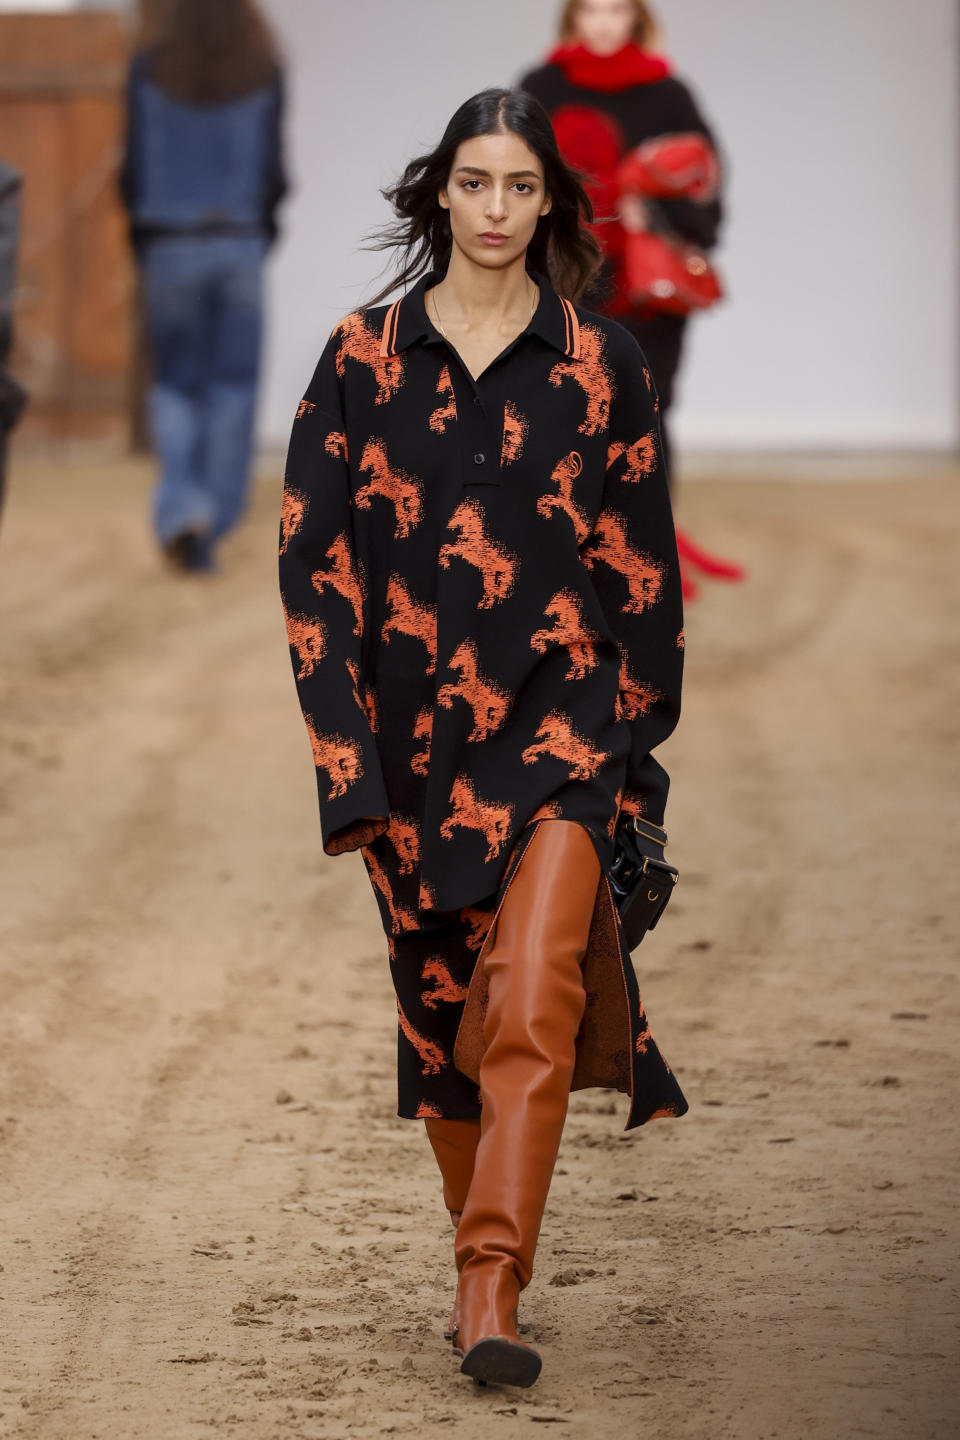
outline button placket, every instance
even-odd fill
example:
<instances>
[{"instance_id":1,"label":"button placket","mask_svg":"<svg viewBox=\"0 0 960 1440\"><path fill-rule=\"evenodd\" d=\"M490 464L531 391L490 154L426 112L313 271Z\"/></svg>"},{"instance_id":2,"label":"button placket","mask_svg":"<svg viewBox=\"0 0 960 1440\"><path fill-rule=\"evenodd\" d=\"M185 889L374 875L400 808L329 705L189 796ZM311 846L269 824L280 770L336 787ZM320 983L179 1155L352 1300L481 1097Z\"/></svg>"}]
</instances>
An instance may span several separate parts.
<instances>
[{"instance_id":1,"label":"button placket","mask_svg":"<svg viewBox=\"0 0 960 1440\"><path fill-rule=\"evenodd\" d=\"M464 448L464 486L499 486L501 482L498 468L490 458L497 453L488 404L473 378L469 377L473 392L473 404L467 408L464 418L463 444Z\"/></svg>"}]
</instances>

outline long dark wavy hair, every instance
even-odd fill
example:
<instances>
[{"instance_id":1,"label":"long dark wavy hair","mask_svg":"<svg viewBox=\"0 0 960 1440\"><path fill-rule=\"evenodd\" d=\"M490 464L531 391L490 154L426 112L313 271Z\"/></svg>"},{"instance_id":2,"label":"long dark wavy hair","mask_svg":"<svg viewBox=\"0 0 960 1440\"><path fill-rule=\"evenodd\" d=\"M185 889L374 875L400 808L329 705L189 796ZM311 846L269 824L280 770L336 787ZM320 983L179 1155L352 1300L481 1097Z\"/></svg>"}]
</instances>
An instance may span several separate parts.
<instances>
[{"instance_id":1,"label":"long dark wavy hair","mask_svg":"<svg viewBox=\"0 0 960 1440\"><path fill-rule=\"evenodd\" d=\"M279 53L271 31L255 0L163 0L154 10L143 37L144 47L150 51L150 76L167 94L184 101L197 104L226 102L267 86L275 79L279 68Z\"/></svg>"},{"instance_id":2,"label":"long dark wavy hair","mask_svg":"<svg viewBox=\"0 0 960 1440\"><path fill-rule=\"evenodd\" d=\"M561 158L548 114L534 97L522 90L488 89L469 98L454 114L434 151L410 161L397 184L381 192L395 210L397 221L372 235L367 249L396 251L400 258L393 278L367 305L375 305L429 270L446 272L452 252L452 236L448 211L439 205L439 192L447 186L457 148L472 137L510 132L522 139L542 163L551 210L541 217L527 251L527 268L546 274L559 295L576 301L602 265L602 252L594 235L585 227L594 220L592 206L580 177Z\"/></svg>"}]
</instances>

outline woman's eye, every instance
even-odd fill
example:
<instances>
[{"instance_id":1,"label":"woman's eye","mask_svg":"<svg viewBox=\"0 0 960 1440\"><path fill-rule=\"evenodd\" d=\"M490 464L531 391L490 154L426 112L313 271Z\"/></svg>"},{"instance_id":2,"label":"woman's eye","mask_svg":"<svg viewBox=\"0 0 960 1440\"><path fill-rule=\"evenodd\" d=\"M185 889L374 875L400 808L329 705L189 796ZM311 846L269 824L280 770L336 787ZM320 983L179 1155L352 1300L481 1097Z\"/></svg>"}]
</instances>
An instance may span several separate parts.
<instances>
[{"instance_id":1,"label":"woman's eye","mask_svg":"<svg viewBox=\"0 0 960 1440\"><path fill-rule=\"evenodd\" d=\"M473 187L479 188L481 183L479 180L469 180L463 183L463 189L473 189Z\"/></svg>"},{"instance_id":2,"label":"woman's eye","mask_svg":"<svg viewBox=\"0 0 960 1440\"><path fill-rule=\"evenodd\" d=\"M526 182L517 182L516 188L519 193L532 193L533 187Z\"/></svg>"}]
</instances>

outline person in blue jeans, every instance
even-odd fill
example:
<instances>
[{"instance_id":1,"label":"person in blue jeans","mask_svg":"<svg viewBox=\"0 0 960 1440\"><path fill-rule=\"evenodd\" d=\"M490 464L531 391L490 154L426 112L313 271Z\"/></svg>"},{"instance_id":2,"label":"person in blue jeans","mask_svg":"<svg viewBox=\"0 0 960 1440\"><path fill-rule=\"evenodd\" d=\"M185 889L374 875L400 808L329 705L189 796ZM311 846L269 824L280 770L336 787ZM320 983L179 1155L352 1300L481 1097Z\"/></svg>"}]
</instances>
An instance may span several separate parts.
<instances>
[{"instance_id":1,"label":"person in blue jeans","mask_svg":"<svg viewBox=\"0 0 960 1440\"><path fill-rule=\"evenodd\" d=\"M159 33L135 55L130 67L126 148L120 179L142 281L153 368L147 416L161 471L154 496L154 524L160 545L174 565L189 571L213 568L216 546L242 516L249 487L263 323L262 265L277 231L276 210L286 190L282 140L282 73L274 40L253 0L172 0Z\"/></svg>"}]
</instances>

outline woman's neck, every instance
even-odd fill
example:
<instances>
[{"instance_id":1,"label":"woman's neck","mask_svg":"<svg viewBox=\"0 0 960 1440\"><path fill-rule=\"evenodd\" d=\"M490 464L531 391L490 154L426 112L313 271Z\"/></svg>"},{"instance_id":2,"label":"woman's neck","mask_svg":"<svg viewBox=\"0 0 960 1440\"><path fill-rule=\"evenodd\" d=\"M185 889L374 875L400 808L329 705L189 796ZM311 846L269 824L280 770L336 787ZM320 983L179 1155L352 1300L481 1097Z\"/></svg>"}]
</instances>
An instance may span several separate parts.
<instances>
[{"instance_id":1,"label":"woman's neck","mask_svg":"<svg viewBox=\"0 0 960 1440\"><path fill-rule=\"evenodd\" d=\"M525 323L529 316L533 283L527 275L524 254L503 268L489 269L475 264L454 247L445 277L432 291L433 299L439 298L441 307L466 330L479 331L513 330L521 318Z\"/></svg>"}]
</instances>

